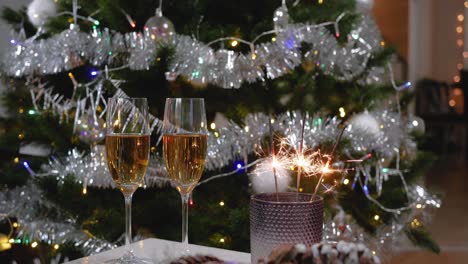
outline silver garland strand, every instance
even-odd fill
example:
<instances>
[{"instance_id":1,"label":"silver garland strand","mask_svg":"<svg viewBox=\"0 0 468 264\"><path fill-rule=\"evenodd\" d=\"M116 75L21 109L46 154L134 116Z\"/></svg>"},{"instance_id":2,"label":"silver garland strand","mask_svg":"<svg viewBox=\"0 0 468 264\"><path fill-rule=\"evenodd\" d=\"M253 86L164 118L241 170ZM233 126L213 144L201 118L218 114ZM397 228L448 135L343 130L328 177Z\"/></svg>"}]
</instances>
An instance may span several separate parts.
<instances>
[{"instance_id":1,"label":"silver garland strand","mask_svg":"<svg viewBox=\"0 0 468 264\"><path fill-rule=\"evenodd\" d=\"M358 77L360 82L369 84L383 81L386 71L382 68L374 68L365 73L367 62L373 54L381 49L382 38L374 21L369 15L363 15L350 34L345 45L338 44L336 37L323 26L334 25L339 35L338 22L345 16L344 12L336 21L319 24L288 24L280 29L260 34L258 38L251 42L243 41L251 46L251 51L246 54L224 49L215 50L209 46L219 40L205 44L191 37L177 34L164 44L175 47L175 55L171 61L170 70L167 74L172 81L179 74L196 83L211 83L224 88L239 88L243 82L249 83L263 81L265 77L273 79L282 76L295 68L304 60L310 61L326 74L331 75L340 80L352 80ZM120 54L125 58L117 68L121 69L128 68L132 70L148 70L157 56L159 45L155 43L149 31L125 33L112 33L106 28L100 30L96 28L89 34L82 32L76 24L71 24L70 28L47 39L14 39L3 60L3 71L8 75L18 77L36 74L52 74L70 70L87 63L97 66L109 65L114 62L114 58ZM276 41L255 44L259 37L276 33ZM299 50L301 43L311 44L312 49L303 56ZM266 69L266 75L262 69Z\"/></svg>"},{"instance_id":2,"label":"silver garland strand","mask_svg":"<svg viewBox=\"0 0 468 264\"><path fill-rule=\"evenodd\" d=\"M75 246L83 248L85 254L93 254L115 248L115 245L104 240L89 236L76 226L76 221L60 211L57 206L46 198L42 192L40 187L30 181L26 185L6 190L0 192L0 211L4 213L3 217L17 217L18 229L17 238L26 239L32 243L34 241L40 241L52 244L61 244L67 242L72 242Z\"/></svg>"}]
</instances>

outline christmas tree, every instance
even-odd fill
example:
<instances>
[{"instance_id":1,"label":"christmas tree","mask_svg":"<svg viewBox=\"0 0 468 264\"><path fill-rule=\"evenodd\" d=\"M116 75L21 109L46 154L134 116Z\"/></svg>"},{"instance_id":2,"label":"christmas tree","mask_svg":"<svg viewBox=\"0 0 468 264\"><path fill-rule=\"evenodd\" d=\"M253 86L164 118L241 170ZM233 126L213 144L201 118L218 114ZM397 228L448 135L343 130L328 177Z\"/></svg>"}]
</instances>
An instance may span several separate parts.
<instances>
[{"instance_id":1,"label":"christmas tree","mask_svg":"<svg viewBox=\"0 0 468 264\"><path fill-rule=\"evenodd\" d=\"M192 195L189 236L192 243L249 252L249 197L253 190L268 191L270 173L257 173L256 169L272 148L259 155L261 146L278 145L286 138L293 148L304 145L311 151L332 155L330 166L333 170L320 185L326 202L325 239L361 241L378 250L404 236L418 245L437 252L438 248L425 229L430 208L440 207L440 202L419 184L419 179L431 163L431 155L417 150L416 143L424 129L422 120L409 114L406 108L411 99L408 83L394 81L391 65L395 50L383 40L372 18L369 4L345 0L303 1L187 1L118 1L35 0L22 10L3 9L2 17L14 28L10 49L2 60L2 76L7 87L3 100L9 115L1 120L1 197L0 212L3 216L1 231L12 249L0 253L12 259L39 257L44 260L75 258L109 249L123 243L124 209L120 192L114 188L102 152L106 99L115 95L148 98L152 117L151 155L152 161L144 185L134 194L133 217L134 240L149 237L178 240L180 232L179 196L164 178L165 170L161 155L160 136L164 102L167 97L204 97L211 131L208 162L202 181ZM299 191L312 192L320 177L303 178ZM291 168L290 177L296 179L299 168Z\"/></svg>"}]
</instances>

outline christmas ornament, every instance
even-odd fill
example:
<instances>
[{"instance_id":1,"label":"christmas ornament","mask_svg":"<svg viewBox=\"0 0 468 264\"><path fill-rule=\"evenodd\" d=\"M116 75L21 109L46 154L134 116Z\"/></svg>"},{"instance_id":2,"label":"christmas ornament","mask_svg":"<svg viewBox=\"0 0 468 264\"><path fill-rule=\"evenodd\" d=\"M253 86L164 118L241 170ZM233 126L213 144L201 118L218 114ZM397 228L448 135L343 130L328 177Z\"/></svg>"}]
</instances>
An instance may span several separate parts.
<instances>
[{"instance_id":1,"label":"christmas ornament","mask_svg":"<svg viewBox=\"0 0 468 264\"><path fill-rule=\"evenodd\" d=\"M272 160L270 159L263 162L259 163L250 175L250 180L252 184L253 189L255 193L271 193L276 192L275 183L275 176L270 164L271 164ZM278 192L285 192L290 184L291 178L288 172L285 168L279 167L276 170L276 176L278 188Z\"/></svg>"},{"instance_id":2,"label":"christmas ornament","mask_svg":"<svg viewBox=\"0 0 468 264\"><path fill-rule=\"evenodd\" d=\"M94 145L102 141L105 137L105 127L106 127L104 119L98 117L94 114L88 112L84 115L79 118L76 123L77 124L76 131L80 140L85 143L90 145Z\"/></svg>"},{"instance_id":3,"label":"christmas ornament","mask_svg":"<svg viewBox=\"0 0 468 264\"><path fill-rule=\"evenodd\" d=\"M363 133L371 136L375 138L379 136L381 134L379 122L378 123L377 119L366 111L365 112L354 115L349 121L350 125L354 128L352 129L359 131Z\"/></svg>"},{"instance_id":4,"label":"christmas ornament","mask_svg":"<svg viewBox=\"0 0 468 264\"><path fill-rule=\"evenodd\" d=\"M149 33L149 37L153 40L155 44L163 43L167 43L172 41L175 34L175 29L173 23L167 18L162 15L162 10L159 8L157 8L154 16L148 19L145 25L144 30Z\"/></svg>"},{"instance_id":5,"label":"christmas ornament","mask_svg":"<svg viewBox=\"0 0 468 264\"><path fill-rule=\"evenodd\" d=\"M406 127L408 132L410 133L414 133L423 134L425 131L425 123L423 119L417 116L410 116L408 119Z\"/></svg>"},{"instance_id":6,"label":"christmas ornament","mask_svg":"<svg viewBox=\"0 0 468 264\"><path fill-rule=\"evenodd\" d=\"M42 27L49 17L50 17L56 14L56 6L53 0L34 0L28 5L27 10L27 14L30 21L34 26L38 27Z\"/></svg>"}]
</instances>

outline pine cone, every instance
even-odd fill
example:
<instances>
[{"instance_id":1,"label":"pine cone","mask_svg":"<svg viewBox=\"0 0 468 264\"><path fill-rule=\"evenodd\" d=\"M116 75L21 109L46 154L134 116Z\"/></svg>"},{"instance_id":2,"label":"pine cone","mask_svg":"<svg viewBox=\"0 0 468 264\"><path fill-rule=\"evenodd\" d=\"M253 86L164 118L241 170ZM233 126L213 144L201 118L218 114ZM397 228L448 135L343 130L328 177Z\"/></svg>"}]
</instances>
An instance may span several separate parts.
<instances>
[{"instance_id":1,"label":"pine cone","mask_svg":"<svg viewBox=\"0 0 468 264\"><path fill-rule=\"evenodd\" d=\"M259 261L259 263L276 264L333 264L337 263L370 264L380 264L379 258L373 255L373 254L367 247L362 244L348 243L349 242L339 241L341 242L330 244L324 243L316 244L311 247L306 247L305 245L299 244L292 246L281 246L272 251L267 261Z\"/></svg>"},{"instance_id":2,"label":"pine cone","mask_svg":"<svg viewBox=\"0 0 468 264\"><path fill-rule=\"evenodd\" d=\"M176 260L171 262L171 264L221 264L226 263L221 260L215 257L206 255L205 256L201 255L197 255L193 256L184 256Z\"/></svg>"}]
</instances>

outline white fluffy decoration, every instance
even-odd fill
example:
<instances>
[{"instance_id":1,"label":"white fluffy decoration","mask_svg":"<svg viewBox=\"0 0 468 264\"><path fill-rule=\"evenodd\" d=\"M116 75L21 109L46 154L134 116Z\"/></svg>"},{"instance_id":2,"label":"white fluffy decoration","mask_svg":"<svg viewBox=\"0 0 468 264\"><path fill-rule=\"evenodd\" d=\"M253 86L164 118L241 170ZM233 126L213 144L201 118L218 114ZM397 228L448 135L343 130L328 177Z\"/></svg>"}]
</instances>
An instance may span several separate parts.
<instances>
[{"instance_id":1,"label":"white fluffy decoration","mask_svg":"<svg viewBox=\"0 0 468 264\"><path fill-rule=\"evenodd\" d=\"M381 132L378 120L372 115L365 111L365 112L357 114L352 117L349 122L353 128L361 132L377 138L381 135Z\"/></svg>"},{"instance_id":2,"label":"white fluffy decoration","mask_svg":"<svg viewBox=\"0 0 468 264\"><path fill-rule=\"evenodd\" d=\"M51 16L52 16L56 14L56 5L53 0L33 0L28 6L27 10L27 14L29 19L34 26L39 27L43 26L47 19Z\"/></svg>"},{"instance_id":3,"label":"white fluffy decoration","mask_svg":"<svg viewBox=\"0 0 468 264\"><path fill-rule=\"evenodd\" d=\"M250 180L252 184L253 189L255 193L271 193L276 191L275 186L275 180L273 172L271 165L271 159L267 159L258 164L250 175ZM291 178L289 174L287 169L283 168L277 168L276 173L277 178L278 182L278 191L282 192L286 191L291 181Z\"/></svg>"}]
</instances>

